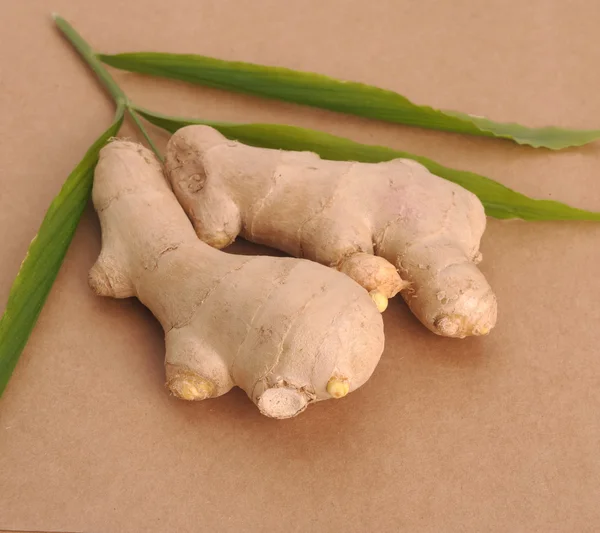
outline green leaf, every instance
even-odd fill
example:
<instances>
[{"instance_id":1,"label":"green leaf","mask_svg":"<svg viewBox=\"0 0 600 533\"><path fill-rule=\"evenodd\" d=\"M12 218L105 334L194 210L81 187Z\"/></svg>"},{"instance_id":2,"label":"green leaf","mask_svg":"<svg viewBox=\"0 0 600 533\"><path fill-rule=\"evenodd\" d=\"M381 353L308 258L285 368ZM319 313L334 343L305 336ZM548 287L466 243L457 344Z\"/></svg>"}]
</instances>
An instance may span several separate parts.
<instances>
[{"instance_id":1,"label":"green leaf","mask_svg":"<svg viewBox=\"0 0 600 533\"><path fill-rule=\"evenodd\" d=\"M0 321L0 397L11 376L20 355L26 344L61 266L63 260L90 195L93 181L93 172L98 159L99 151L109 138L117 134L123 120L122 109L114 122L94 143L77 166L69 176L50 206L36 236L30 244L28 251L10 291L6 309Z\"/></svg>"},{"instance_id":2,"label":"green leaf","mask_svg":"<svg viewBox=\"0 0 600 533\"><path fill-rule=\"evenodd\" d=\"M554 127L532 128L513 123L500 123L484 118L458 112L438 110L428 106L416 105L400 94L361 83L341 81L322 75L248 63L226 61L198 55L158 53L147 52L97 56L105 63L117 68L140 73L170 78L201 85L312 106L389 122L458 133L508 139L520 144L555 149L584 145L600 138L600 130L573 130Z\"/></svg>"},{"instance_id":3,"label":"green leaf","mask_svg":"<svg viewBox=\"0 0 600 533\"><path fill-rule=\"evenodd\" d=\"M145 110L136 108L139 114L155 125L172 133L185 126L195 124L208 125L218 130L226 137L253 146L278 149L315 152L325 159L336 160L347 160L373 163L400 158L412 159L422 164L433 173L457 184L476 194L484 205L487 215L501 219L518 218L530 221L569 220L600 221L600 213L574 208L556 201L532 199L486 177L470 172L449 168L427 158L382 146L361 144L345 138L318 131L286 125L270 124L240 124L205 121L184 118L170 117Z\"/></svg>"}]
</instances>

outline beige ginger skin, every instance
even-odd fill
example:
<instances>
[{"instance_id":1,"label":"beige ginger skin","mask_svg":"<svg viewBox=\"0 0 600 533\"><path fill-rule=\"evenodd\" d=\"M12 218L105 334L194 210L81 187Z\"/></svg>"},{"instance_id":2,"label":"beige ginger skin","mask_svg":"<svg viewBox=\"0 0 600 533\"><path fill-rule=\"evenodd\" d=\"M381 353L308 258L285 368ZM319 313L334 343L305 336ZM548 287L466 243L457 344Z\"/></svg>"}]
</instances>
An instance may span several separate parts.
<instances>
[{"instance_id":1,"label":"beige ginger skin","mask_svg":"<svg viewBox=\"0 0 600 533\"><path fill-rule=\"evenodd\" d=\"M216 130L206 126L187 126L177 131L168 142L165 166L176 196L190 218L200 239L219 249L227 246L239 235L248 240L282 250L293 256L306 258L343 271L368 290L381 312L386 308L388 299L400 292L417 318L432 331L441 335L461 338L471 335L485 335L495 325L497 309L496 297L476 264L482 259L478 248L487 222L483 207L476 196L455 184L434 175L416 161L402 159L375 164L321 160L317 154L250 147L227 139Z\"/></svg>"},{"instance_id":2,"label":"beige ginger skin","mask_svg":"<svg viewBox=\"0 0 600 533\"><path fill-rule=\"evenodd\" d=\"M92 197L102 227L102 251L89 276L90 285L97 294L117 298L136 297L151 310L165 330L167 385L176 397L188 400L199 400L223 395L236 385L243 389L264 415L277 418L288 418L300 413L312 402L341 397L363 385L372 374L380 358L384 344L382 317L368 294L348 277L316 263L301 259L233 255L219 251L200 241L170 188L159 163L153 154L138 144L117 140L102 148L96 170Z\"/></svg>"}]
</instances>

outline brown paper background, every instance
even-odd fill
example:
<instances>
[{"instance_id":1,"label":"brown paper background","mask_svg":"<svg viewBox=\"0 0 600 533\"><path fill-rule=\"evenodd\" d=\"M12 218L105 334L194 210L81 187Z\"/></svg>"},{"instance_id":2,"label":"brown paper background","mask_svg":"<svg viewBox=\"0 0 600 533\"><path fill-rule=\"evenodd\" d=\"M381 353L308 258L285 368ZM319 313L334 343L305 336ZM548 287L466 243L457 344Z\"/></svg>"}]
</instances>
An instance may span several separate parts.
<instances>
[{"instance_id":1,"label":"brown paper background","mask_svg":"<svg viewBox=\"0 0 600 533\"><path fill-rule=\"evenodd\" d=\"M100 237L96 214L87 209L51 295L0 405L0 528L84 532L246 531L251 532L495 532L583 533L600 531L600 224L490 222L483 243L483 270L499 295L499 325L488 338L460 340L440 339L420 326L398 299L385 314L387 349L370 383L343 400L318 404L296 419L278 422L261 416L240 390L204 403L187 404L169 397L163 387L163 338L158 324L136 300L118 301L95 298L86 285L87 272L99 252ZM56 31L48 14L55 9L69 20L101 52L148 50L197 53L314 71L397 90L417 102L533 125L600 127L600 4L589 0L436 0L253 0L179 0L161 1L3 0L0 31L0 312L27 247L64 179L112 117L113 107L92 75ZM447 165L477 171L534 197L555 199L600 211L600 144L559 153L524 148L505 142L417 130L117 72L116 78L137 103L165 113L237 121L271 121L307 126L428 156ZM258 249L242 242L236 249L251 253ZM152 130L164 147L165 134Z\"/></svg>"}]
</instances>

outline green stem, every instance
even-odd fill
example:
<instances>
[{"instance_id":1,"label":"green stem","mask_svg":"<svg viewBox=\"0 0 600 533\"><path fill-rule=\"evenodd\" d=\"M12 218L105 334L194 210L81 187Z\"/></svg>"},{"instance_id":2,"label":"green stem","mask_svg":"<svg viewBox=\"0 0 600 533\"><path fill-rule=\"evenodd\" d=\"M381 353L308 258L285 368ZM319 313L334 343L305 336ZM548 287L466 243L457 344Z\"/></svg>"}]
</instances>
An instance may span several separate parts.
<instances>
[{"instance_id":1,"label":"green stem","mask_svg":"<svg viewBox=\"0 0 600 533\"><path fill-rule=\"evenodd\" d=\"M91 47L65 19L54 13L52 16L57 26L94 72L108 91L118 107L128 107L128 98L99 60Z\"/></svg>"},{"instance_id":2,"label":"green stem","mask_svg":"<svg viewBox=\"0 0 600 533\"><path fill-rule=\"evenodd\" d=\"M133 107L127 107L130 115L134 121L149 145L160 161L164 161L160 153L152 140L146 130L144 126L140 120L138 115Z\"/></svg>"},{"instance_id":3,"label":"green stem","mask_svg":"<svg viewBox=\"0 0 600 533\"><path fill-rule=\"evenodd\" d=\"M118 117L122 116L123 112L127 110L151 148L162 162L162 156L149 136L145 128L134 111L135 107L130 102L127 96L99 60L92 48L65 19L54 13L52 16L57 26L68 40L98 77L113 99L117 107L116 113Z\"/></svg>"}]
</instances>

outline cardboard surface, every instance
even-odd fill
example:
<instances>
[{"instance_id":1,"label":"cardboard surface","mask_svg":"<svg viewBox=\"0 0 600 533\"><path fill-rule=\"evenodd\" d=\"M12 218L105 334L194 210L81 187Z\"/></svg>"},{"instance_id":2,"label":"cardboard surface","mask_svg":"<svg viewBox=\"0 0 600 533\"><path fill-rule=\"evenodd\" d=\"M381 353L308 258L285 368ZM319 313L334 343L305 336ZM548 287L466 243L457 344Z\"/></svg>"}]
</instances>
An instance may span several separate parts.
<instances>
[{"instance_id":1,"label":"cardboard surface","mask_svg":"<svg viewBox=\"0 0 600 533\"><path fill-rule=\"evenodd\" d=\"M384 315L388 348L368 385L340 401L322 402L295 419L280 422L263 418L240 390L204 403L187 404L169 397L163 387L163 337L158 324L138 302L97 299L87 287L87 272L99 252L100 236L96 215L87 209L49 300L0 405L0 529L86 532L242 531L447 532L596 532L600 530L600 224L490 222L483 243L483 269L499 297L499 325L488 338L461 341L438 338L419 325L398 298ZM329 0L274 1L193 0L149 1L4 0L0 25L0 311L4 307L11 283L49 203L90 144L108 125L114 109L94 78L54 28L48 13L58 10L101 52L148 50L196 53L315 71L394 89L417 102L533 125L600 126L600 43L598 35L600 4L586 0L487 1ZM506 142L415 130L118 72L116 78L137 103L165 113L238 121L258 120L302 125L426 155L448 165L477 171L530 195L600 211L600 144L559 153L522 148ZM253 252L259 249L240 242L236 251ZM151 130L164 147L165 134ZM128 125L122 134L136 135Z\"/></svg>"}]
</instances>

